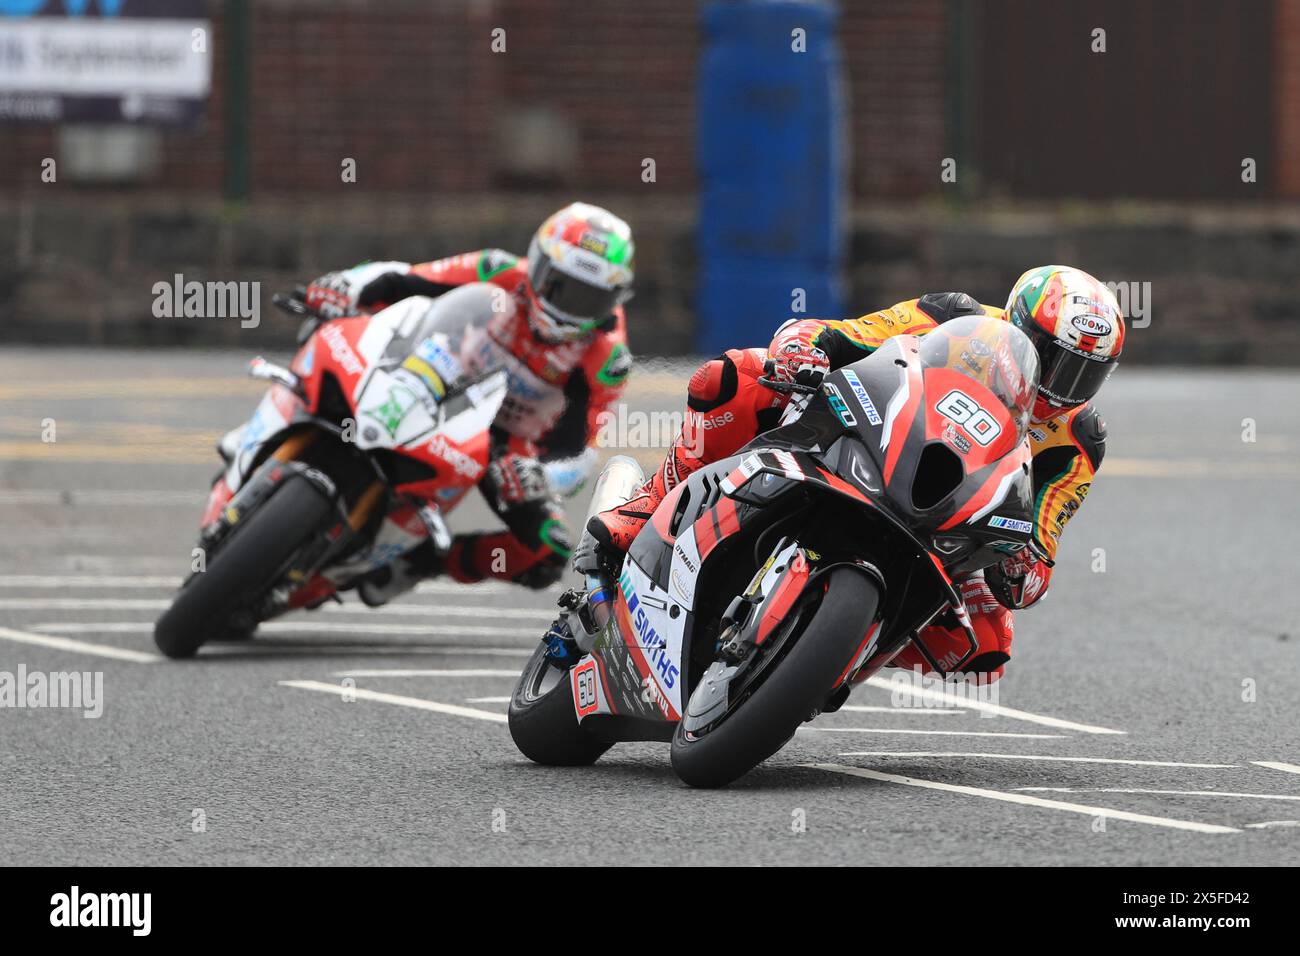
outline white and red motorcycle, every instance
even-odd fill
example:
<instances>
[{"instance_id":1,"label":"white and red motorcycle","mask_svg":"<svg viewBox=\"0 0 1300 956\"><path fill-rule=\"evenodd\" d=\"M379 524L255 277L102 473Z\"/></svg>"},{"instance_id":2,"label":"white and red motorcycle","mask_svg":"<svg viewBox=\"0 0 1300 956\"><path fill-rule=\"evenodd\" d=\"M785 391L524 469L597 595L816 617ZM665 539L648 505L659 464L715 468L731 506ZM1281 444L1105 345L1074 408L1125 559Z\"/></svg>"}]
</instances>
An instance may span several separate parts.
<instances>
[{"instance_id":1,"label":"white and red motorcycle","mask_svg":"<svg viewBox=\"0 0 1300 956\"><path fill-rule=\"evenodd\" d=\"M212 488L201 524L198 552L203 558L154 627L157 646L170 658L190 657L208 640L246 637L262 622L292 609L314 608L431 538L443 550L452 540L444 518L481 479L489 463L489 428L507 414L513 381L520 373L486 331L501 303L500 289L471 283L435 299L413 296L377 313L321 323L299 301L278 296L277 304L306 316L310 333L287 369L255 358L249 373L271 384L248 424L226 436L220 448L228 466Z\"/></svg>"}]
</instances>

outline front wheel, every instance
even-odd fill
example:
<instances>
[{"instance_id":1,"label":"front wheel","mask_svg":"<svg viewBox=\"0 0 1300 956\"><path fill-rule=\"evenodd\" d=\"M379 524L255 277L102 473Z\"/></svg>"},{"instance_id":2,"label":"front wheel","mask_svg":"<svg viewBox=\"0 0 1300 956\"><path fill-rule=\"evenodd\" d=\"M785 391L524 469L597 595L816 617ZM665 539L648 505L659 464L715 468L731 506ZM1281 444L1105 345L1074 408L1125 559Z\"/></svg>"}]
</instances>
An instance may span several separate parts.
<instances>
[{"instance_id":1,"label":"front wheel","mask_svg":"<svg viewBox=\"0 0 1300 956\"><path fill-rule=\"evenodd\" d=\"M793 645L759 687L731 713L701 735L692 735L679 723L672 743L671 763L679 778L691 786L709 788L726 786L775 753L790 739L803 721L825 702L835 683L859 649L879 606L880 592L877 582L857 570L845 567L829 571L825 595L802 634L792 635Z\"/></svg>"},{"instance_id":2,"label":"front wheel","mask_svg":"<svg viewBox=\"0 0 1300 956\"><path fill-rule=\"evenodd\" d=\"M508 712L508 724L513 739L520 752L536 763L552 766L579 766L591 764L610 748L611 744L597 740L578 723L569 672L559 670L548 662L545 644L539 644L528 662L512 696Z\"/></svg>"},{"instance_id":3,"label":"front wheel","mask_svg":"<svg viewBox=\"0 0 1300 956\"><path fill-rule=\"evenodd\" d=\"M305 541L312 537L331 512L334 505L305 478L289 478L266 501L232 529L227 540L207 564L207 569L192 576L155 624L155 645L169 658L189 658L207 641L239 636L241 629L232 627L232 616L255 596L264 592Z\"/></svg>"}]
</instances>

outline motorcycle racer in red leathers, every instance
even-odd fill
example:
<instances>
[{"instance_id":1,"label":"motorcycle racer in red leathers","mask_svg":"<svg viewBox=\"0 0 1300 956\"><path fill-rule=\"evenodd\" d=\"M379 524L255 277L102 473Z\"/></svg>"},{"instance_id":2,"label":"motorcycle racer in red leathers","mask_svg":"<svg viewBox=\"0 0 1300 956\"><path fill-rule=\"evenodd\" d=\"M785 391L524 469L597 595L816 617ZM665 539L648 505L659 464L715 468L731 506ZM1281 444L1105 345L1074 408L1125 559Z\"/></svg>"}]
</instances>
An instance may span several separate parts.
<instances>
[{"instance_id":1,"label":"motorcycle racer in red leathers","mask_svg":"<svg viewBox=\"0 0 1300 956\"><path fill-rule=\"evenodd\" d=\"M958 582L980 646L960 672L987 681L999 679L1010 656L1014 624L1011 611L1037 603L1047 590L1061 531L1085 500L1105 451L1106 427L1091 401L1120 358L1125 332L1124 319L1111 291L1087 273L1070 267L1044 266L1024 272L1013 288L1004 309L982 305L965 293L930 294L851 320L792 320L782 325L768 348L733 349L701 366L689 380L686 418L682 431L658 469L631 500L592 518L587 527L602 553L623 553L666 494L700 467L736 453L756 435L799 413L799 394L815 391L826 373L861 359L896 334L921 335L950 318L982 313L1010 320L1030 338L1039 354L1041 377L1029 435L1033 457L1034 528L1031 547ZM965 632L939 623L929 626L889 664L946 674L968 649ZM564 635L557 633L551 655L565 656Z\"/></svg>"},{"instance_id":2,"label":"motorcycle racer in red leathers","mask_svg":"<svg viewBox=\"0 0 1300 956\"><path fill-rule=\"evenodd\" d=\"M466 283L483 282L499 286L514 304L493 317L488 335L509 355L509 394L492 428L491 462L479 488L507 529L502 531L455 535L450 552L438 556L429 542L376 573L358 589L363 600L374 605L386 602L427 574L443 573L460 582L477 582L492 576L540 589L559 579L571 548L565 515L543 462L563 463L579 486L596 458L592 449L600 416L621 397L633 360L627 346L623 304L632 296L634 246L627 223L601 208L576 202L550 216L534 234L525 259L498 249L485 249L424 263L371 262L320 277L306 288L305 303L325 318L375 312L413 294L434 297Z\"/></svg>"}]
</instances>

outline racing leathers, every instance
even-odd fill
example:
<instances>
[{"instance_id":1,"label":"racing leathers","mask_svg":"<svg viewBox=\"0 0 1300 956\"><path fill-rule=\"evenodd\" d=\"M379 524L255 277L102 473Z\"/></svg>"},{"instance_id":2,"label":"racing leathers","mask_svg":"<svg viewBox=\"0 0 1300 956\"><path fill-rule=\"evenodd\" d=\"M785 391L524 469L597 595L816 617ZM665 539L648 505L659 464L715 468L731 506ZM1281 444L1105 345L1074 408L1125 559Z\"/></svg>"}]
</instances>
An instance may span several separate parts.
<instances>
[{"instance_id":1,"label":"racing leathers","mask_svg":"<svg viewBox=\"0 0 1300 956\"><path fill-rule=\"evenodd\" d=\"M465 583L497 577L540 589L559 579L571 550L569 530L560 501L544 470L543 462L567 464L581 475L595 459L589 449L597 434L600 415L610 409L622 394L632 362L626 343L625 319L621 305L590 336L563 342L544 341L529 325L523 296L527 279L527 262L499 249L486 249L419 264L375 261L321 277L306 289L306 304L327 318L373 312L414 294L435 297L465 283L484 282L498 286L514 305L495 312L488 331L495 347L507 354L509 393L492 427L490 464L478 488L507 527L505 531L455 535L451 550L434 564L416 569L417 574L438 571Z\"/></svg>"},{"instance_id":2,"label":"racing leathers","mask_svg":"<svg viewBox=\"0 0 1300 956\"><path fill-rule=\"evenodd\" d=\"M777 425L789 400L789 391L774 390L781 376L773 374L773 360L788 351L800 353L800 342L824 353L830 371L864 358L895 334L924 334L949 318L982 313L1003 318L1003 309L981 305L963 292L925 295L852 320L804 320L784 325L769 348L733 349L699 367L690 380L684 426L661 465L630 501L594 518L589 526L602 546L625 551L638 530L667 492L704 465L736 453L756 435ZM959 671L989 681L999 678L1010 655L1014 624L1011 610L1031 606L1045 594L1062 530L1085 500L1104 453L1106 429L1095 408L1089 402L1030 425L1029 436L1033 457L1034 543L1021 554L957 582L980 645ZM965 633L959 626L946 627L942 621L927 628L889 663L930 673L949 673L970 648Z\"/></svg>"}]
</instances>

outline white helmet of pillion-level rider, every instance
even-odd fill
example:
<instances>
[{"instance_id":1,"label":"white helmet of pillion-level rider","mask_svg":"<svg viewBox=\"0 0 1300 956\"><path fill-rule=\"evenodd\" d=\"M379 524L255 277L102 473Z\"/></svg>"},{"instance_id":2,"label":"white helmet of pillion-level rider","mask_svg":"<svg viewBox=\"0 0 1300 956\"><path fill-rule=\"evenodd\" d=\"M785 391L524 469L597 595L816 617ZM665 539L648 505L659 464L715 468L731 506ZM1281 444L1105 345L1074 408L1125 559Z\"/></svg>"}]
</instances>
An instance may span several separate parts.
<instances>
[{"instance_id":1,"label":"white helmet of pillion-level rider","mask_svg":"<svg viewBox=\"0 0 1300 956\"><path fill-rule=\"evenodd\" d=\"M535 233L529 247L527 292L530 324L537 335L549 341L564 341L582 338L607 321L617 306L631 298L634 273L634 245L628 224L603 208L579 202L563 208L548 218Z\"/></svg>"}]
</instances>

